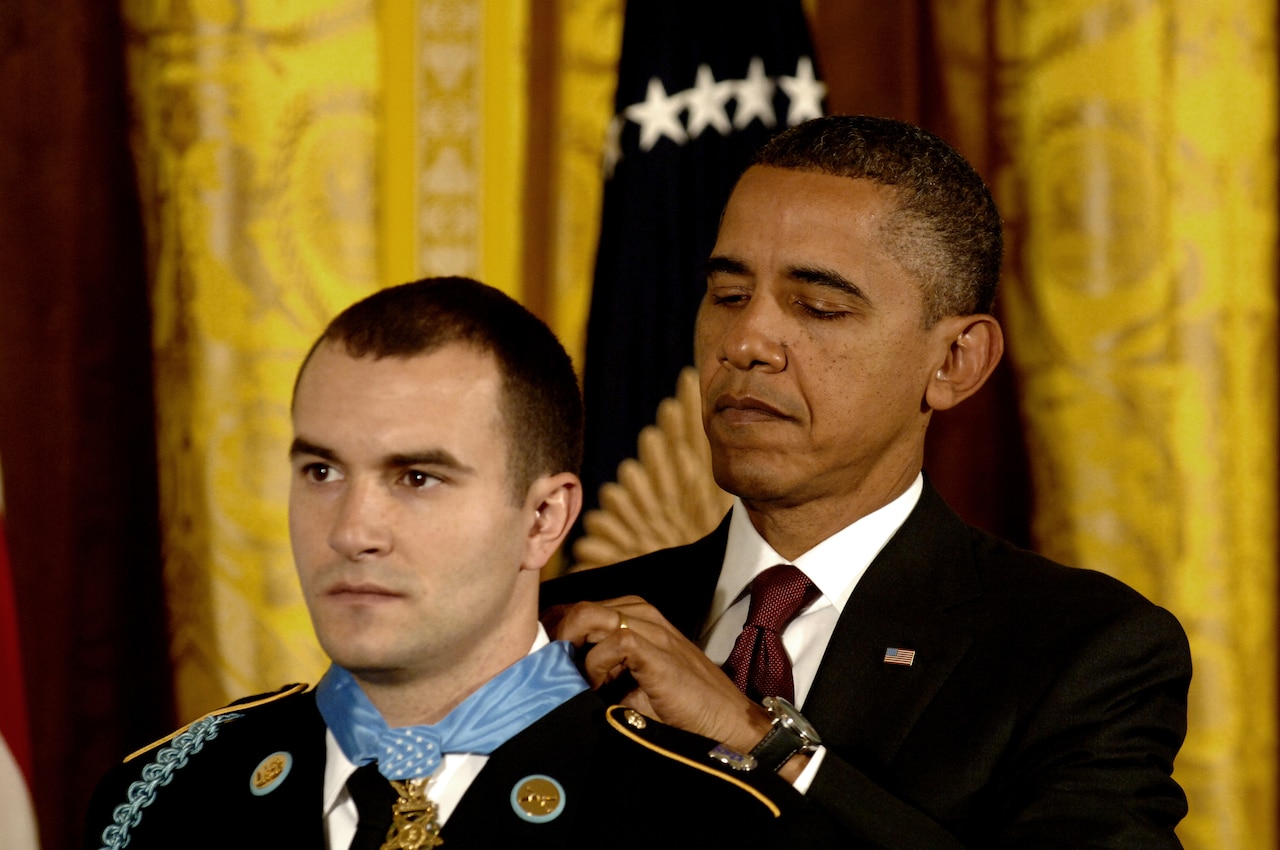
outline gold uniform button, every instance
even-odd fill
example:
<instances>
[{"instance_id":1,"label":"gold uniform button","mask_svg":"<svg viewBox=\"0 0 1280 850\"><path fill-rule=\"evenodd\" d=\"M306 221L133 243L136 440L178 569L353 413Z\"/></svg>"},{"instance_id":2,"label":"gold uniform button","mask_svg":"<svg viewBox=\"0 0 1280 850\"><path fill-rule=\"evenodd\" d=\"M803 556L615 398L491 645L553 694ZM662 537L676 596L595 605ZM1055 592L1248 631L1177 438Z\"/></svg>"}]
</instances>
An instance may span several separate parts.
<instances>
[{"instance_id":1,"label":"gold uniform button","mask_svg":"<svg viewBox=\"0 0 1280 850\"><path fill-rule=\"evenodd\" d=\"M624 718L629 725L638 730L642 730L646 728L647 724L647 720L644 715L632 709L627 709L624 713Z\"/></svg>"}]
</instances>

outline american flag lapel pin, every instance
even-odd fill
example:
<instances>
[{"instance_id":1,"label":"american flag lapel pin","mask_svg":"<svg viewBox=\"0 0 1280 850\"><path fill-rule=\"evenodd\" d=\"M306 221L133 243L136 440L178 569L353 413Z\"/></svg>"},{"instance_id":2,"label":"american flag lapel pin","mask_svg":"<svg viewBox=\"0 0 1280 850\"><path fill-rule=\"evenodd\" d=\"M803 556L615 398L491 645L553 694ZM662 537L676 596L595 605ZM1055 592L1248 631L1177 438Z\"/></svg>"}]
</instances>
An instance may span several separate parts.
<instances>
[{"instance_id":1,"label":"american flag lapel pin","mask_svg":"<svg viewBox=\"0 0 1280 850\"><path fill-rule=\"evenodd\" d=\"M915 651L911 649L892 647L888 647L885 651L883 662L889 664L908 666L913 666L915 655Z\"/></svg>"}]
</instances>

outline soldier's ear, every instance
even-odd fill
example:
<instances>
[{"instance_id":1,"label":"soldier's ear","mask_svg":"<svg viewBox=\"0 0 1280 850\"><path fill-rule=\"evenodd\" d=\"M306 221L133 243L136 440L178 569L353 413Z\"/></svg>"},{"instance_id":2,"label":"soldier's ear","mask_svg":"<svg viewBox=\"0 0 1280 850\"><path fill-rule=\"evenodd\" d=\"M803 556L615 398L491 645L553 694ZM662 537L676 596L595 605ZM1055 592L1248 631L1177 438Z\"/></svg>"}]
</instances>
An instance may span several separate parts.
<instances>
[{"instance_id":1,"label":"soldier's ear","mask_svg":"<svg viewBox=\"0 0 1280 850\"><path fill-rule=\"evenodd\" d=\"M582 508L582 488L580 480L573 473L566 472L540 477L531 485L526 498L526 509L530 524L526 539L526 556L522 565L524 569L540 570L553 556L565 539Z\"/></svg>"},{"instance_id":2,"label":"soldier's ear","mask_svg":"<svg viewBox=\"0 0 1280 850\"><path fill-rule=\"evenodd\" d=\"M939 351L938 364L926 388L925 402L928 407L937 410L950 409L977 392L992 374L1002 356L1004 348L1003 333L997 320L992 316L984 314L948 317L938 322L932 330L938 335Z\"/></svg>"}]
</instances>

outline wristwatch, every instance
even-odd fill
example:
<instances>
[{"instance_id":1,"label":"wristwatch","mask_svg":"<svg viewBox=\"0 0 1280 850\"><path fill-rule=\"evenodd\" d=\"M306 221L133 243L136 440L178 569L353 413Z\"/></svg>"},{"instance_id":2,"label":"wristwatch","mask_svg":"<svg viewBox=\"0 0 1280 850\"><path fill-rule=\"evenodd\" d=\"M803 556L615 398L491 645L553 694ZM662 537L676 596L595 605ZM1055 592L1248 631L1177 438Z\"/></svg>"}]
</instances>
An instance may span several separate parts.
<instances>
[{"instance_id":1,"label":"wristwatch","mask_svg":"<svg viewBox=\"0 0 1280 850\"><path fill-rule=\"evenodd\" d=\"M772 718L772 726L763 739L751 750L750 755L760 768L777 771L794 755L814 753L821 745L821 739L814 727L805 719L791 702L782 697L770 696L762 701Z\"/></svg>"}]
</instances>

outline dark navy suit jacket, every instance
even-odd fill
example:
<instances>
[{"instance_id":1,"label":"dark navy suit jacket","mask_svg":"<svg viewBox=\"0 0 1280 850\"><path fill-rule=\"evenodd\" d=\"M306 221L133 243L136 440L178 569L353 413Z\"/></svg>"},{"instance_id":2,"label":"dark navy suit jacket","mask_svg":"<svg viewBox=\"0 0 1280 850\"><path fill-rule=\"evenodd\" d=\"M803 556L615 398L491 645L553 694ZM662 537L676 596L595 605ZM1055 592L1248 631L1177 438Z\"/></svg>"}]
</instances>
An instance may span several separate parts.
<instances>
[{"instance_id":1,"label":"dark navy suit jacket","mask_svg":"<svg viewBox=\"0 0 1280 850\"><path fill-rule=\"evenodd\" d=\"M1174 758L1184 738L1191 660L1185 633L1173 616L1109 576L1054 563L962 523L927 482L917 507L865 572L840 617L802 709L829 749L807 796L839 822L846 846L906 848L1167 848L1180 846L1173 827L1186 813L1186 797L1170 776ZM699 542L546 582L541 593L543 606L635 594L645 597L688 637L695 640L709 610L725 550L728 521ZM916 651L912 666L886 664L890 647Z\"/></svg>"}]
</instances>

